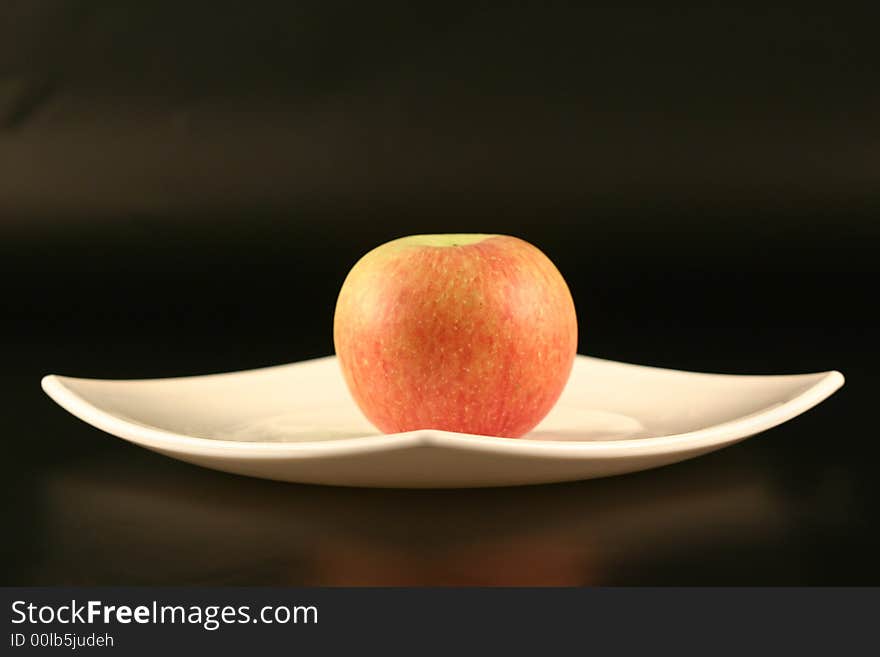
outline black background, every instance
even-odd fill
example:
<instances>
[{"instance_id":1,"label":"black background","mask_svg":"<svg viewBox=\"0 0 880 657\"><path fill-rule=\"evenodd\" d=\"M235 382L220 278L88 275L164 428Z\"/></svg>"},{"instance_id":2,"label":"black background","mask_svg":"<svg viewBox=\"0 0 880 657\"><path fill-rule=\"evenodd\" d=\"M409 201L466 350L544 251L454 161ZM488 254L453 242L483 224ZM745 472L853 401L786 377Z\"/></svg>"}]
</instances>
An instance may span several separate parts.
<instances>
[{"instance_id":1,"label":"black background","mask_svg":"<svg viewBox=\"0 0 880 657\"><path fill-rule=\"evenodd\" d=\"M0 11L0 233L4 515L3 584L877 584L876 518L876 296L880 201L880 48L873 6L812 9L705 7L568 6L555 3L168 3L43 1L5 3ZM422 232L497 232L518 235L547 252L569 282L580 315L580 354L681 369L736 373L791 373L840 369L848 379L842 391L804 416L731 449L657 471L576 484L479 491L363 491L279 484L200 470L135 448L74 420L38 389L43 373L128 378L198 374L283 363L332 353L332 310L343 276L362 253L391 238Z\"/></svg>"}]
</instances>

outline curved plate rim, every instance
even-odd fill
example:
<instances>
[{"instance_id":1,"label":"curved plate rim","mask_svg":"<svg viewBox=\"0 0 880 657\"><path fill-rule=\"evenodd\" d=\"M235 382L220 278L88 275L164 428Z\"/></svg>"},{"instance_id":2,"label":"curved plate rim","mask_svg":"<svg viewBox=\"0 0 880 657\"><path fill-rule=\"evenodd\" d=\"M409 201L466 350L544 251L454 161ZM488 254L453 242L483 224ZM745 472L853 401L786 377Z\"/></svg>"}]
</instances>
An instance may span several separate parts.
<instances>
[{"instance_id":1,"label":"curved plate rim","mask_svg":"<svg viewBox=\"0 0 880 657\"><path fill-rule=\"evenodd\" d=\"M416 447L432 447L450 450L486 452L531 457L577 459L599 459L673 453L728 444L774 427L808 410L827 398L845 383L844 375L837 370L794 375L739 375L713 374L644 366L584 356L577 357L670 373L742 379L764 379L778 376L816 378L816 382L796 396L782 403L757 412L691 432L622 440L570 441L539 440L524 438L514 439L426 429L401 433L317 441L286 442L231 441L180 434L122 418L94 405L65 384L66 380L102 381L118 383L136 380L80 379L52 374L42 378L41 385L46 394L68 412L98 429L139 445L161 451L252 459L317 458L401 450ZM331 356L271 367L199 376L146 379L136 381L182 381L249 373L336 358Z\"/></svg>"}]
</instances>

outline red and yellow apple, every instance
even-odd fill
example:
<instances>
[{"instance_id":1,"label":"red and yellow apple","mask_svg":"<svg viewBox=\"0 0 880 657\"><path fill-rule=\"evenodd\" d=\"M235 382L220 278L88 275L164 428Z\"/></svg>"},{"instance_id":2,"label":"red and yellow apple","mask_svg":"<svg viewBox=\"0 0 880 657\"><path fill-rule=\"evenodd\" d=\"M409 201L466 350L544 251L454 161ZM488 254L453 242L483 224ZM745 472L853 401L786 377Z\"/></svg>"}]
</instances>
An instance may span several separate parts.
<instances>
[{"instance_id":1,"label":"red and yellow apple","mask_svg":"<svg viewBox=\"0 0 880 657\"><path fill-rule=\"evenodd\" d=\"M577 348L577 321L572 297L560 272L539 249L520 239L504 235L446 234L408 236L379 246L362 257L349 272L340 291L334 317L334 343L342 373L356 403L375 426L386 433L428 429L518 438L536 426L555 404L568 380Z\"/></svg>"}]
</instances>

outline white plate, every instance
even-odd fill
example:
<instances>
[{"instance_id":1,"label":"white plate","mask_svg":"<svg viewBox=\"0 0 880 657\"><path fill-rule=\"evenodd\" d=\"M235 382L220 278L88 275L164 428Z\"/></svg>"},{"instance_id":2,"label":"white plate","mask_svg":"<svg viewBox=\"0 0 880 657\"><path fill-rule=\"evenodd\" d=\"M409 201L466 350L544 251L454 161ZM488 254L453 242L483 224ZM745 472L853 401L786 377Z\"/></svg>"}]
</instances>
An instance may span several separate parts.
<instances>
[{"instance_id":1,"label":"white plate","mask_svg":"<svg viewBox=\"0 0 880 657\"><path fill-rule=\"evenodd\" d=\"M569 481L626 473L674 463L718 449L793 418L825 399L845 382L840 372L777 376L714 375L638 366L578 355L570 379L557 405L535 431L520 439L480 436L432 430L382 435L366 421L350 397L334 357L248 371L194 377L119 381L46 376L41 383L46 393L69 412L100 429L173 458L232 473L294 482L373 487L480 487Z\"/></svg>"}]
</instances>

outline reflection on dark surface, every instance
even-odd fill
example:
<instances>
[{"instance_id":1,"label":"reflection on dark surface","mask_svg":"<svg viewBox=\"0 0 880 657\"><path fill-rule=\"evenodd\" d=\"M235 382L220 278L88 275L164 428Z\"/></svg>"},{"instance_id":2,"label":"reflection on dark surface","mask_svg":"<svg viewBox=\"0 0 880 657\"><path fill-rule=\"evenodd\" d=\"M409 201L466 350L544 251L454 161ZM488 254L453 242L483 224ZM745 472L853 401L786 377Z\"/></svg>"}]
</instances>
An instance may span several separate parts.
<instances>
[{"instance_id":1,"label":"reflection on dark surface","mask_svg":"<svg viewBox=\"0 0 880 657\"><path fill-rule=\"evenodd\" d=\"M727 451L697 461L630 476L560 485L498 489L414 491L335 488L286 484L226 475L174 462L133 448L123 447L99 458L60 464L41 473L19 491L19 507L12 513L28 520L17 527L25 566L6 575L6 583L71 584L460 585L576 585L630 583L698 583L707 568L714 583L748 576L782 582L798 579L805 564L772 558L772 550L803 529L793 525L804 505L816 503L813 495L792 496L781 490L767 469Z\"/></svg>"}]
</instances>

